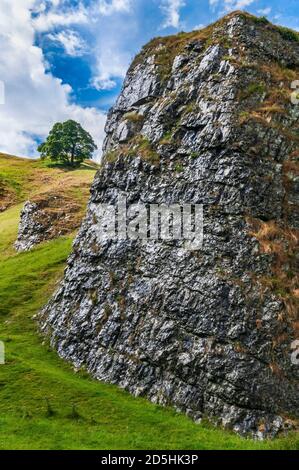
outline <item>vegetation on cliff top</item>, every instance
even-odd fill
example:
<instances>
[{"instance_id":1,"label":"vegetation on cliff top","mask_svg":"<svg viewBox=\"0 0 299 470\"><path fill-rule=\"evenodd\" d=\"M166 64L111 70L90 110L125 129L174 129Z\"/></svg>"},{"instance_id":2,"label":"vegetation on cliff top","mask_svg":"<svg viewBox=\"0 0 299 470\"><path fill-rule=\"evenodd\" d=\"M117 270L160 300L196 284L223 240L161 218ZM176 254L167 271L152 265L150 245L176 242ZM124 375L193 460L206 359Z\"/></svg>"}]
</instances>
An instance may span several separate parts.
<instances>
[{"instance_id":1,"label":"vegetation on cliff top","mask_svg":"<svg viewBox=\"0 0 299 470\"><path fill-rule=\"evenodd\" d=\"M231 45L228 38L224 36L222 27L233 17L238 16L249 22L253 23L267 31L271 31L280 35L285 40L290 41L299 42L299 33L292 29L272 24L264 17L257 17L246 12L242 11L236 11L229 14L212 24L202 29L189 32L182 32L178 34L164 37L157 37L153 39L143 47L141 51L134 59L129 70L132 71L136 66L144 61L145 57L155 55L155 60L162 82L168 79L174 58L178 55L181 54L187 45L197 41L204 43L206 47L210 45L214 42L222 43L229 48Z\"/></svg>"}]
</instances>

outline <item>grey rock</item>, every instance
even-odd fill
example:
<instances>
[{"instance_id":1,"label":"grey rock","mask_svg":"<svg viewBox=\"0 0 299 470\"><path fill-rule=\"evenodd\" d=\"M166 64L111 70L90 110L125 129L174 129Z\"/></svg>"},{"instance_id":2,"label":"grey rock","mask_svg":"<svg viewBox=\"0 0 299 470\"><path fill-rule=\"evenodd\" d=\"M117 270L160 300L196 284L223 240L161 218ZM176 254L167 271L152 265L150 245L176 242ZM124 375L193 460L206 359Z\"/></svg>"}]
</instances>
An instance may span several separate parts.
<instances>
[{"instance_id":1,"label":"grey rock","mask_svg":"<svg viewBox=\"0 0 299 470\"><path fill-rule=\"evenodd\" d=\"M299 400L298 387L299 369L290 360L290 345L296 335L294 327L295 318L289 313L288 301L275 287L273 268L296 272L295 255L278 266L274 251L264 249L263 241L252 226L274 223L281 228L281 243L290 230L298 229L298 184L290 165L291 178L284 170L298 144L285 132L299 124L291 103L284 102L284 114L260 111L267 97L252 85L262 83L271 90L278 89L275 72L279 63L299 71L299 43L285 40L274 26L266 27L241 14L234 14L215 25L208 44L201 33L186 33L184 48L180 35L177 55L161 69L161 54L173 46L173 38L161 40L154 51L152 42L134 62L127 75L120 97L108 117L104 153L116 149L116 159L111 162L105 160L93 183L88 211L75 241L64 278L58 290L39 316L40 326L60 355L73 363L76 368L83 366L97 379L117 384L135 395L144 395L156 403L171 405L199 421L204 416L241 434L250 433L258 438L273 436L298 419ZM201 251L186 251L182 240L169 241L111 240L97 238L99 210L101 203L116 204L118 194L127 193L129 203L204 204L204 239ZM143 121L139 128L126 129L124 114L133 110L143 115ZM144 138L151 150L144 151ZM151 153L160 159L151 160Z\"/></svg>"},{"instance_id":2,"label":"grey rock","mask_svg":"<svg viewBox=\"0 0 299 470\"><path fill-rule=\"evenodd\" d=\"M27 201L24 205L21 214L21 221L19 227L18 234L18 238L15 243L15 247L17 251L28 251L34 246L42 241L44 236L43 233L43 228L42 224L36 221L34 223L32 220L32 214L36 214L38 208L37 204Z\"/></svg>"},{"instance_id":3,"label":"grey rock","mask_svg":"<svg viewBox=\"0 0 299 470\"><path fill-rule=\"evenodd\" d=\"M80 226L81 206L75 202L70 198L58 193L52 193L45 193L36 197L31 201L27 201L24 205L21 212L17 239L14 246L17 251L21 252L30 250L35 246L43 242L71 232Z\"/></svg>"}]
</instances>

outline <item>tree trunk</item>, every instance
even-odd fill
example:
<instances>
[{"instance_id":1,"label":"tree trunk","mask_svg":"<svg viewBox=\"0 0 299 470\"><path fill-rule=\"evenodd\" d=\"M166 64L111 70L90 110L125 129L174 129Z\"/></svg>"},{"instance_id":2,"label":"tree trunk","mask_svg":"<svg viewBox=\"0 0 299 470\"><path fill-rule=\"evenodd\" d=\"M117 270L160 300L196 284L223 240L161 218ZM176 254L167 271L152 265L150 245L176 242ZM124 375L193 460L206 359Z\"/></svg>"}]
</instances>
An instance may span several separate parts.
<instances>
[{"instance_id":1,"label":"tree trunk","mask_svg":"<svg viewBox=\"0 0 299 470\"><path fill-rule=\"evenodd\" d=\"M75 165L74 164L74 157L75 149L75 145L72 146L71 157L71 166Z\"/></svg>"}]
</instances>

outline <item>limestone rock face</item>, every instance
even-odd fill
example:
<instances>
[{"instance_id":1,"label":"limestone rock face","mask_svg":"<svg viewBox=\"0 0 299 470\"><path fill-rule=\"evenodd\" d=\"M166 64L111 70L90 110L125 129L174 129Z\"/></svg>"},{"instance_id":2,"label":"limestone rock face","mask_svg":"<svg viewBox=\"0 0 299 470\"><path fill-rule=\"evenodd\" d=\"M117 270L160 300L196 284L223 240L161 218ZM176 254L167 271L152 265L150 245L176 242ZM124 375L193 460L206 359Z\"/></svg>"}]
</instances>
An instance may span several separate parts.
<instances>
[{"instance_id":1,"label":"limestone rock face","mask_svg":"<svg viewBox=\"0 0 299 470\"><path fill-rule=\"evenodd\" d=\"M31 250L36 245L44 241L52 239L71 232L80 226L81 207L70 198L58 193L54 194L45 193L36 197L31 201L25 203L21 212L17 241L15 243L15 247L18 252Z\"/></svg>"},{"instance_id":2,"label":"limestone rock face","mask_svg":"<svg viewBox=\"0 0 299 470\"><path fill-rule=\"evenodd\" d=\"M298 234L298 126L299 107L291 104L289 84L299 76L299 43L291 34L246 14L234 13L204 30L151 41L135 59L129 70L120 97L108 115L103 165L93 184L87 215L76 238L64 277L59 289L39 316L41 327L61 356L79 367L84 366L95 378L117 384L135 395L144 395L154 402L173 405L195 419L205 416L240 433L250 432L257 436L272 435L297 423L299 405L298 386L299 368L291 358L291 346L298 333L298 298L296 245ZM98 239L98 226L101 204L116 204L121 193L127 193L128 203L204 204L204 235L202 250L185 250L183 240L154 241Z\"/></svg>"}]
</instances>

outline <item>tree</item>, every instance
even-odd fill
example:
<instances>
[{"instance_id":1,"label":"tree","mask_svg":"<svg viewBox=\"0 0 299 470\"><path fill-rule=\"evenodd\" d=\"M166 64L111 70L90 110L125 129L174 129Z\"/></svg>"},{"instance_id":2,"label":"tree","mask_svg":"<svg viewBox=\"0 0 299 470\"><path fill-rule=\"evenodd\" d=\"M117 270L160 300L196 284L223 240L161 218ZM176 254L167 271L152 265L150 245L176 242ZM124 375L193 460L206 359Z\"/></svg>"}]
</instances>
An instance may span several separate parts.
<instances>
[{"instance_id":1,"label":"tree","mask_svg":"<svg viewBox=\"0 0 299 470\"><path fill-rule=\"evenodd\" d=\"M93 153L97 148L90 134L82 128L80 124L72 120L61 123L56 123L51 130L45 142L38 147L38 150L41 154L41 159L49 159L56 162L61 162L72 166L86 159L90 159Z\"/></svg>"}]
</instances>

